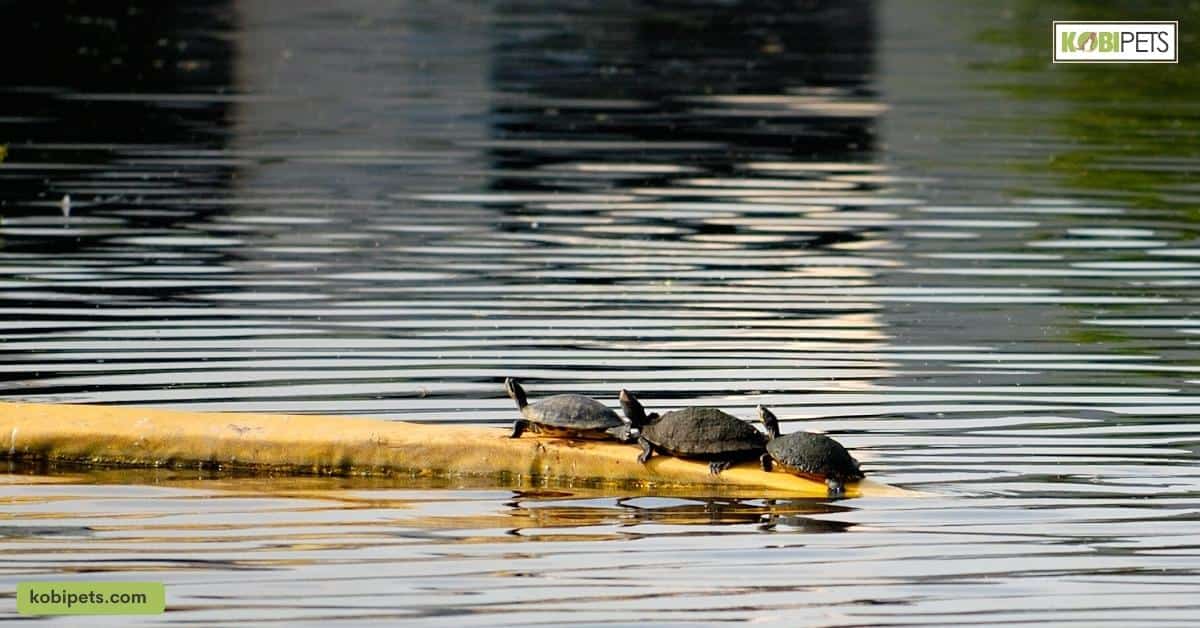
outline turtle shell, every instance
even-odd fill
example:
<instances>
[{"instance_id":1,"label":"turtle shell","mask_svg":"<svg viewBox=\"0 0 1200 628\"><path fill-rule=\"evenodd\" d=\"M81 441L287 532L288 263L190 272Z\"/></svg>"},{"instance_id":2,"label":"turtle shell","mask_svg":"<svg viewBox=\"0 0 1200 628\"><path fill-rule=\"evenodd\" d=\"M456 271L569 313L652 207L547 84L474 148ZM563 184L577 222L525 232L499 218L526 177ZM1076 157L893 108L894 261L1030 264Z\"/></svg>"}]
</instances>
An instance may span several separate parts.
<instances>
[{"instance_id":1,"label":"turtle shell","mask_svg":"<svg viewBox=\"0 0 1200 628\"><path fill-rule=\"evenodd\" d=\"M826 435L807 432L795 432L769 440L765 448L775 462L790 472L841 480L856 480L864 477L858 463L841 444Z\"/></svg>"},{"instance_id":2,"label":"turtle shell","mask_svg":"<svg viewBox=\"0 0 1200 628\"><path fill-rule=\"evenodd\" d=\"M681 410L666 412L656 421L642 428L642 436L657 448L670 454L683 457L726 458L744 458L762 452L767 440L765 435L747 422L714 408L700 407L690 407Z\"/></svg>"},{"instance_id":3,"label":"turtle shell","mask_svg":"<svg viewBox=\"0 0 1200 628\"><path fill-rule=\"evenodd\" d=\"M625 425L620 416L603 404L589 397L575 394L562 394L545 398L537 402L526 405L521 411L525 418L537 424L571 430L596 430L600 431Z\"/></svg>"}]
</instances>

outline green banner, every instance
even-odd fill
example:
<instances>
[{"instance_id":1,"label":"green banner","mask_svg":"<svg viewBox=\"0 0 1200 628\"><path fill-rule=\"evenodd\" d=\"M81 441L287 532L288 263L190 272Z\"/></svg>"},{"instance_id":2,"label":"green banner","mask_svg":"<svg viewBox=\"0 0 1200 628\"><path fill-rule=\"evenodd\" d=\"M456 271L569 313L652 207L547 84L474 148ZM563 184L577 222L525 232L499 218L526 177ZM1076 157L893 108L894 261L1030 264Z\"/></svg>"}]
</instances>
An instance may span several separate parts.
<instances>
[{"instance_id":1,"label":"green banner","mask_svg":"<svg viewBox=\"0 0 1200 628\"><path fill-rule=\"evenodd\" d=\"M24 615L107 615L162 614L165 608L165 587L163 583L147 582L85 582L68 581L64 582L22 582L17 584L17 613Z\"/></svg>"}]
</instances>

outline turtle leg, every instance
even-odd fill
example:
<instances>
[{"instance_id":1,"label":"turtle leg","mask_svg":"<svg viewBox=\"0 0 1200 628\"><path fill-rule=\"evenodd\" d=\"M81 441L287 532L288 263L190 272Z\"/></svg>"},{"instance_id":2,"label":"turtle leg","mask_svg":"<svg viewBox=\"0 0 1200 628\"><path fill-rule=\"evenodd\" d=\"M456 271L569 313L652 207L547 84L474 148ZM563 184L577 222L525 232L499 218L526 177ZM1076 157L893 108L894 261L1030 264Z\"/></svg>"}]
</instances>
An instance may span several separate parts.
<instances>
[{"instance_id":1,"label":"turtle leg","mask_svg":"<svg viewBox=\"0 0 1200 628\"><path fill-rule=\"evenodd\" d=\"M826 481L830 496L841 496L844 492L844 485L842 481L834 478L827 478Z\"/></svg>"},{"instance_id":2,"label":"turtle leg","mask_svg":"<svg viewBox=\"0 0 1200 628\"><path fill-rule=\"evenodd\" d=\"M639 431L627 424L626 425L610 428L605 431L608 435L623 443L631 443L636 442Z\"/></svg>"},{"instance_id":3,"label":"turtle leg","mask_svg":"<svg viewBox=\"0 0 1200 628\"><path fill-rule=\"evenodd\" d=\"M648 440L643 437L638 437L637 443L641 446L642 450L637 459L639 463L645 464L653 454L653 445Z\"/></svg>"},{"instance_id":4,"label":"turtle leg","mask_svg":"<svg viewBox=\"0 0 1200 628\"><path fill-rule=\"evenodd\" d=\"M762 466L763 471L770 472L773 468L773 459L769 453L764 453L760 458L761 468Z\"/></svg>"},{"instance_id":5,"label":"turtle leg","mask_svg":"<svg viewBox=\"0 0 1200 628\"><path fill-rule=\"evenodd\" d=\"M711 475L717 475L734 464L730 461L711 461L709 467Z\"/></svg>"},{"instance_id":6,"label":"turtle leg","mask_svg":"<svg viewBox=\"0 0 1200 628\"><path fill-rule=\"evenodd\" d=\"M519 419L514 422L511 434L509 438L519 438L525 430L529 428L530 422L524 419Z\"/></svg>"}]
</instances>

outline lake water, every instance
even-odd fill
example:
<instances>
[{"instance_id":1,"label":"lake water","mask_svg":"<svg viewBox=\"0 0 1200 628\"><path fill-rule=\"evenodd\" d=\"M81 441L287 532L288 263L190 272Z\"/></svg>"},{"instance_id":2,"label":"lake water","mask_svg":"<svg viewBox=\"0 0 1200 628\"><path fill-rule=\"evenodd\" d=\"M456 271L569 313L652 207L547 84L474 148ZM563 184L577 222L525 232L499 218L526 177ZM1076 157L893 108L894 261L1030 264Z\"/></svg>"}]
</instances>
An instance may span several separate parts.
<instances>
[{"instance_id":1,"label":"lake water","mask_svg":"<svg viewBox=\"0 0 1200 628\"><path fill-rule=\"evenodd\" d=\"M766 403L793 429L826 430L853 450L873 479L923 492L922 498L792 502L651 493L623 494L489 484L237 477L183 472L11 467L0 479L0 619L16 619L10 592L20 580L116 578L167 582L169 613L122 624L685 624L748 621L792 625L1197 624L1200 594L1200 351L1200 113L1190 9L1077 3L827 2L561 3L278 2L86 7L49 2L2 9L22 30L0 40L6 64L0 92L0 396L12 400L377 416L421 422L506 424L516 413L500 382L521 376L533 396L572 391L614 402L623 386L659 409L709 403L745 417ZM1181 19L1183 65L1050 66L1051 19Z\"/></svg>"}]
</instances>

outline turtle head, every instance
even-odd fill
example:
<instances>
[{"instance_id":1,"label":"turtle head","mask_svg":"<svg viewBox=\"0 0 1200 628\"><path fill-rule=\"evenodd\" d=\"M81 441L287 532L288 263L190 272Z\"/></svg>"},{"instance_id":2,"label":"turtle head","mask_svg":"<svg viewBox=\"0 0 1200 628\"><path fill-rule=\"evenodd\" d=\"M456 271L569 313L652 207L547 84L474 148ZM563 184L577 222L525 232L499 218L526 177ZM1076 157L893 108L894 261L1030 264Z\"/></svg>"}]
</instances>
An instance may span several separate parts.
<instances>
[{"instance_id":1,"label":"turtle head","mask_svg":"<svg viewBox=\"0 0 1200 628\"><path fill-rule=\"evenodd\" d=\"M757 408L760 420L764 425L768 434L772 438L776 438L780 436L779 424L777 418L772 411L760 404Z\"/></svg>"},{"instance_id":2,"label":"turtle head","mask_svg":"<svg viewBox=\"0 0 1200 628\"><path fill-rule=\"evenodd\" d=\"M644 408L634 394L627 390L621 389L619 396L619 400L623 411L633 428L640 428L645 425L648 421Z\"/></svg>"},{"instance_id":3,"label":"turtle head","mask_svg":"<svg viewBox=\"0 0 1200 628\"><path fill-rule=\"evenodd\" d=\"M513 378L510 377L505 379L504 385L508 396L516 402L519 408L523 408L527 405L527 401L525 392L518 382Z\"/></svg>"}]
</instances>

